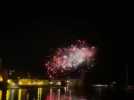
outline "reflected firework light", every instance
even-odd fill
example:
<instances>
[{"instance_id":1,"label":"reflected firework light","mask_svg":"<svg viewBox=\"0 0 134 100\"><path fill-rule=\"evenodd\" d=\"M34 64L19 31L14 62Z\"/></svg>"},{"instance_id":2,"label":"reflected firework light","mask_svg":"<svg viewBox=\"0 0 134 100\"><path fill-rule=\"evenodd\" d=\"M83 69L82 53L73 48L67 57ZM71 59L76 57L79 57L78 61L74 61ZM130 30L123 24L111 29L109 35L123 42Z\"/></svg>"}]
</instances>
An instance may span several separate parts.
<instances>
[{"instance_id":1,"label":"reflected firework light","mask_svg":"<svg viewBox=\"0 0 134 100\"><path fill-rule=\"evenodd\" d=\"M48 71L49 78L53 78L57 76L58 75L63 75L69 72L73 71L77 69L84 64L89 65L90 65L95 56L96 52L96 48L94 46L90 46L84 41L79 40L75 42L76 43L71 44L71 46L64 48L58 48L55 53L54 53L50 59L50 60L45 63L45 67L47 68L47 73Z\"/></svg>"}]
</instances>

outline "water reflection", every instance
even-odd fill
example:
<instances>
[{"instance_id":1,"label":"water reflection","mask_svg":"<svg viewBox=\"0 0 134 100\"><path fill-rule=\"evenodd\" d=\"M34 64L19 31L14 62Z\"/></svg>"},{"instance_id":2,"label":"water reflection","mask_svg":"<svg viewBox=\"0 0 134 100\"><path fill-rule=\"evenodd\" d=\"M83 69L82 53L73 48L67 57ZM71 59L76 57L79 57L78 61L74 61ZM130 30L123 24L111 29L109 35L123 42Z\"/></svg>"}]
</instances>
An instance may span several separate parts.
<instances>
[{"instance_id":1,"label":"water reflection","mask_svg":"<svg viewBox=\"0 0 134 100\"><path fill-rule=\"evenodd\" d=\"M0 89L0 100L2 100L2 91Z\"/></svg>"},{"instance_id":2,"label":"water reflection","mask_svg":"<svg viewBox=\"0 0 134 100\"><path fill-rule=\"evenodd\" d=\"M87 95L86 97L81 95L76 95L73 90L74 89L70 89L67 87L60 88L58 87L25 87L21 88L10 88L5 91L1 90L0 91L0 100L113 100L112 94L111 93L113 92L109 92L109 89L97 88L92 91L93 92L91 96L91 97L90 99ZM88 94L90 93L91 95L90 91ZM111 89L110 91L112 91Z\"/></svg>"},{"instance_id":3,"label":"water reflection","mask_svg":"<svg viewBox=\"0 0 134 100\"><path fill-rule=\"evenodd\" d=\"M49 93L46 98L45 100L87 100L87 99L83 97L80 97L73 95L72 96L71 89L67 91L62 90L64 89L57 88L59 89L50 88Z\"/></svg>"},{"instance_id":4,"label":"water reflection","mask_svg":"<svg viewBox=\"0 0 134 100\"><path fill-rule=\"evenodd\" d=\"M42 100L41 96L42 98L42 94L43 88L38 88L38 92L37 95L38 93L37 100Z\"/></svg>"},{"instance_id":5,"label":"water reflection","mask_svg":"<svg viewBox=\"0 0 134 100\"><path fill-rule=\"evenodd\" d=\"M49 87L51 88L36 87L37 88L33 87L31 88L10 88L6 90L6 99L4 96L4 91L0 90L0 100L87 100L83 98L82 98L72 95L71 90L68 90L68 91L64 88L60 89L62 88L57 88Z\"/></svg>"}]
</instances>

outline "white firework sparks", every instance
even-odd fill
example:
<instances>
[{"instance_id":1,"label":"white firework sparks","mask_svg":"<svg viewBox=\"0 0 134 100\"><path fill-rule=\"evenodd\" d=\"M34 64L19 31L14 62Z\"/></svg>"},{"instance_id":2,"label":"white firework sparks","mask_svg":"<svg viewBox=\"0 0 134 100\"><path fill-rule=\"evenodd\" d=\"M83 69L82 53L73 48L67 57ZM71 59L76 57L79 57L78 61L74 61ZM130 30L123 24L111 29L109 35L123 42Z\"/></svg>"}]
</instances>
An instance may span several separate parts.
<instances>
[{"instance_id":1,"label":"white firework sparks","mask_svg":"<svg viewBox=\"0 0 134 100\"><path fill-rule=\"evenodd\" d=\"M52 55L54 56L50 59L51 60L47 62L46 65L48 72L49 76L51 77L57 75L55 74L63 73L73 70L75 70L81 65L85 63L88 64L90 64L91 60L93 59L95 54L96 48L92 46L93 47L88 47L88 45L84 42L86 41L79 41L74 45L69 46L71 47L65 48L61 48L57 50L55 55Z\"/></svg>"}]
</instances>

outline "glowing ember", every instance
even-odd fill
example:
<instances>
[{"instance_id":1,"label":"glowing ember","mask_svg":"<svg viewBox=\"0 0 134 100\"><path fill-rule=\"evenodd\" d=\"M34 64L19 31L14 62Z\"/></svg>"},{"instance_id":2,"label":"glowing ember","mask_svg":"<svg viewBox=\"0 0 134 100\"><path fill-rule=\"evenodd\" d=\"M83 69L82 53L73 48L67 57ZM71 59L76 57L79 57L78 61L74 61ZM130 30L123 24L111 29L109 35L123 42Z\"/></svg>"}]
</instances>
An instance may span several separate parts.
<instances>
[{"instance_id":1,"label":"glowing ember","mask_svg":"<svg viewBox=\"0 0 134 100\"><path fill-rule=\"evenodd\" d=\"M52 57L51 59L50 57L50 61L47 62L46 65L49 77L51 78L55 76L56 74L68 72L72 70L77 70L75 69L79 68L80 65L85 64L90 64L94 57L96 51L95 47L91 46L93 47L89 47L86 43L85 41L79 41L81 40L77 41L77 43L73 44L70 46L66 48L59 48L56 52Z\"/></svg>"}]
</instances>

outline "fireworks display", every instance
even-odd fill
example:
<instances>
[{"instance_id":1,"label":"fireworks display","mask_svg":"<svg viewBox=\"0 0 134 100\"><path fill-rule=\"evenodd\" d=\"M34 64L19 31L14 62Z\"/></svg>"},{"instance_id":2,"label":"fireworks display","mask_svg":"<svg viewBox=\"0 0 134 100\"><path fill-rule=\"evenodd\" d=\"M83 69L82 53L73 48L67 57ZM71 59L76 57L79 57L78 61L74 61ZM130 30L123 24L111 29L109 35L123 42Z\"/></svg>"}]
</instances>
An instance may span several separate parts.
<instances>
[{"instance_id":1,"label":"fireworks display","mask_svg":"<svg viewBox=\"0 0 134 100\"><path fill-rule=\"evenodd\" d=\"M67 72L71 72L70 71L78 69L81 65L85 64L90 65L90 64L94 58L96 52L96 48L93 46L90 47L85 41L82 41L78 40L78 41L70 46L65 48L61 48L57 49L55 53L45 65L47 69L48 74L50 78L54 77L58 74L63 74Z\"/></svg>"}]
</instances>

